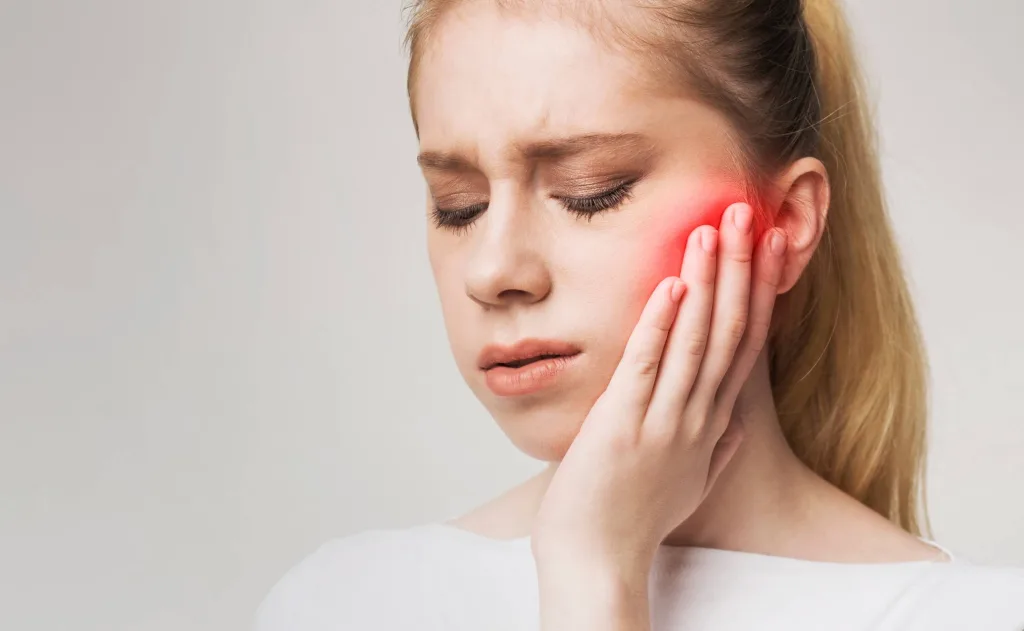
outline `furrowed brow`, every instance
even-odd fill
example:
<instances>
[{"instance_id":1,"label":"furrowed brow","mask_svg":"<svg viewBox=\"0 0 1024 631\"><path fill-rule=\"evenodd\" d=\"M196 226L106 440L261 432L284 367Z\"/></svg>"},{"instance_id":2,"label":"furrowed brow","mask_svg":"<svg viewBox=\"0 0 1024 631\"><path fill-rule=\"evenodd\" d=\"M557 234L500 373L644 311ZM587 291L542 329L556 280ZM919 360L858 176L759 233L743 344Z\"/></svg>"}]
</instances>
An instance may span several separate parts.
<instances>
[{"instance_id":1,"label":"furrowed brow","mask_svg":"<svg viewBox=\"0 0 1024 631\"><path fill-rule=\"evenodd\" d=\"M535 142L524 145L517 145L517 151L527 161L557 161L587 153L605 153L623 157L637 157L649 154L653 148L652 140L642 134L627 133L623 134L588 134Z\"/></svg>"},{"instance_id":2,"label":"furrowed brow","mask_svg":"<svg viewBox=\"0 0 1024 631\"><path fill-rule=\"evenodd\" d=\"M580 155L596 153L607 154L626 159L647 157L653 152L654 144L650 138L641 134L631 133L616 134L596 133L525 143L517 143L512 146L512 157L517 160L527 162L546 161L555 162ZM475 170L474 164L460 153L439 151L425 151L418 154L417 161L422 169L436 171L463 172Z\"/></svg>"}]
</instances>

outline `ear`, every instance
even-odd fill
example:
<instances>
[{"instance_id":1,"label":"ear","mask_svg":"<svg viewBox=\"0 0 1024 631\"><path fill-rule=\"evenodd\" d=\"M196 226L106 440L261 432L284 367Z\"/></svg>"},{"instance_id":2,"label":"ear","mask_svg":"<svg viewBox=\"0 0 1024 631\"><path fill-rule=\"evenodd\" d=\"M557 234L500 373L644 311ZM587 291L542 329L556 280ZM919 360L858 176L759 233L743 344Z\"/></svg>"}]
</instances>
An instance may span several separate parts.
<instances>
[{"instance_id":1,"label":"ear","mask_svg":"<svg viewBox=\"0 0 1024 631\"><path fill-rule=\"evenodd\" d=\"M827 171L820 160L808 157L798 160L789 166L775 181L773 205L774 224L785 232L789 241L778 294L786 293L794 286L808 264L824 233L830 199L830 188Z\"/></svg>"}]
</instances>

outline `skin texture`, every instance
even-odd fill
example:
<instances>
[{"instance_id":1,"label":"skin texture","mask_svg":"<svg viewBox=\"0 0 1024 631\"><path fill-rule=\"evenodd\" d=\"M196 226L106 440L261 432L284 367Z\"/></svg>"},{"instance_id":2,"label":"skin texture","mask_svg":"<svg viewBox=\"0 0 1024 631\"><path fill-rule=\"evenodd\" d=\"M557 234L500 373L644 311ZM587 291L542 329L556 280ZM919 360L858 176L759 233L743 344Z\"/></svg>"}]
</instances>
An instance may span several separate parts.
<instances>
[{"instance_id":1,"label":"skin texture","mask_svg":"<svg viewBox=\"0 0 1024 631\"><path fill-rule=\"evenodd\" d=\"M729 123L716 111L685 95L650 91L635 79L643 70L631 58L604 46L571 22L499 12L487 3L468 3L443 17L424 58L414 87L422 166L430 196L428 211L479 207L471 224L455 229L433 225L428 232L428 249L454 357L465 380L518 449L551 463L545 472L458 520L455 525L495 539L530 535L539 573L543 629L648 629L646 573L657 545L696 545L834 562L892 562L936 558L936 552L820 479L793 456L777 424L763 344L774 296L793 287L821 239L828 206L828 177L818 159L802 158L779 173L766 210L787 245L784 254L770 257L759 227L748 234L734 227L732 212L745 206ZM530 336L568 341L582 349L577 365L555 386L524 397L497 397L487 387L476 357L486 344L510 344ZM625 202L587 219L568 211L561 198L592 196L631 180L637 180ZM687 288L680 302L670 301L670 279L681 275ZM711 256L695 245L704 234L714 235L718 246ZM615 143L595 143L595 135L615 135Z\"/></svg>"}]
</instances>

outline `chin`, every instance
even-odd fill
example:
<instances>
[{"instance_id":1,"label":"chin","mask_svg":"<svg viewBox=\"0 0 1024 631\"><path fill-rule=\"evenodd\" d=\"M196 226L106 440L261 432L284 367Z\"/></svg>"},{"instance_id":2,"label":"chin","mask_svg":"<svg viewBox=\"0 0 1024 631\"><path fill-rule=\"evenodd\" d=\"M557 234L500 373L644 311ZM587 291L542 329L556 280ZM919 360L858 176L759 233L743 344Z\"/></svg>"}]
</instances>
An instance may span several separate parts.
<instances>
[{"instance_id":1,"label":"chin","mask_svg":"<svg viewBox=\"0 0 1024 631\"><path fill-rule=\"evenodd\" d=\"M499 426L516 448L532 458L548 462L561 460L578 433L594 401L564 400L543 402L527 410L490 409Z\"/></svg>"}]
</instances>

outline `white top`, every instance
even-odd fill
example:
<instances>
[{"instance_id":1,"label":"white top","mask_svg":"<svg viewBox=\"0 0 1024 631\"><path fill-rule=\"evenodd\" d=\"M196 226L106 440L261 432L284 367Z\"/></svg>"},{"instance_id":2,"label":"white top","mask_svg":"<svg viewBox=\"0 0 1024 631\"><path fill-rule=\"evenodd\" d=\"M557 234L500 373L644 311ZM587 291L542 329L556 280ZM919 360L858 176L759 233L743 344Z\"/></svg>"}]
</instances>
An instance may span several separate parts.
<instances>
[{"instance_id":1,"label":"white top","mask_svg":"<svg viewBox=\"0 0 1024 631\"><path fill-rule=\"evenodd\" d=\"M1024 570L975 566L961 560L871 564L828 563L704 548L660 547L650 579L653 630L724 631L863 631L1024 631ZM442 523L397 530L374 530L327 543L284 576L268 595L256 614L255 631L413 630L418 631L522 631L538 629L537 580L528 538L498 542Z\"/></svg>"}]
</instances>

